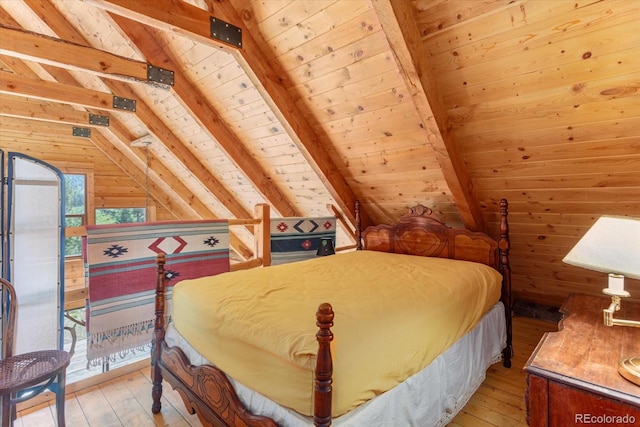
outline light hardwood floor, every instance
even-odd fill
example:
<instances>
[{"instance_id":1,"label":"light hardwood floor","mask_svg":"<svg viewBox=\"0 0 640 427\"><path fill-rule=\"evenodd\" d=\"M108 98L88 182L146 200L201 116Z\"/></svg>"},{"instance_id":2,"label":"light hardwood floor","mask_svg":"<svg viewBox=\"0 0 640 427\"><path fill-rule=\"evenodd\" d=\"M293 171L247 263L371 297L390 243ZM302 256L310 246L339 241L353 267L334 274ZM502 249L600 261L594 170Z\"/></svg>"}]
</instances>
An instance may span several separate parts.
<instances>
[{"instance_id":1,"label":"light hardwood floor","mask_svg":"<svg viewBox=\"0 0 640 427\"><path fill-rule=\"evenodd\" d=\"M72 427L90 426L94 427L129 426L139 427L152 426L202 426L196 416L188 414L178 394L164 386L162 413L155 415L151 414L151 385L149 377L149 366L87 388L68 394L66 400L66 412L67 426ZM464 408L449 425L454 427L513 426L526 426L526 413L524 401L525 378L523 367L540 339L545 332L557 330L557 326L549 322L523 317L514 317L514 354L512 369L506 369L500 364L496 364L489 368L486 379ZM43 427L54 426L55 403L51 401L19 412L15 427Z\"/></svg>"}]
</instances>

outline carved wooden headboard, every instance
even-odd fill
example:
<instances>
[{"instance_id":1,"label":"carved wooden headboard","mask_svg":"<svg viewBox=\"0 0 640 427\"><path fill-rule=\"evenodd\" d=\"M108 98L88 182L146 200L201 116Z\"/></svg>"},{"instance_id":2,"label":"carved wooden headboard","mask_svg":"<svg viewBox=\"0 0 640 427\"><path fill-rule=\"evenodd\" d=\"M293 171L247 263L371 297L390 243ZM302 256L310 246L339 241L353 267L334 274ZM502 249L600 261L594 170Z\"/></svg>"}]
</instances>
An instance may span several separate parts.
<instances>
[{"instance_id":1,"label":"carved wooden headboard","mask_svg":"<svg viewBox=\"0 0 640 427\"><path fill-rule=\"evenodd\" d=\"M368 227L362 234L363 244L363 249L423 256L448 258L483 263L501 271L501 259L499 250L508 251L508 229L506 225L506 200L505 205L501 205L501 213L505 225L501 224L501 236L499 241L484 233L478 232L473 232L463 228L452 228L444 224L430 208L418 205L410 209L409 213L403 216L396 225L380 225Z\"/></svg>"}]
</instances>

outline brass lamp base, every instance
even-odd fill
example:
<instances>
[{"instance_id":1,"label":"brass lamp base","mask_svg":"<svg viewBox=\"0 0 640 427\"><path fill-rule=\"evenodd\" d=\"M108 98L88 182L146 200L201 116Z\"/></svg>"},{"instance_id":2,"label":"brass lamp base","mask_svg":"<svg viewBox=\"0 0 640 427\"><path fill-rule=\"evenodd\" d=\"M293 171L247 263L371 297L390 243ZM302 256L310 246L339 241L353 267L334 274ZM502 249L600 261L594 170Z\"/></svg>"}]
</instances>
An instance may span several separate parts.
<instances>
[{"instance_id":1,"label":"brass lamp base","mask_svg":"<svg viewBox=\"0 0 640 427\"><path fill-rule=\"evenodd\" d=\"M620 374L626 379L640 386L640 357L630 357L628 358L624 358L619 361L619 366L618 370Z\"/></svg>"}]
</instances>

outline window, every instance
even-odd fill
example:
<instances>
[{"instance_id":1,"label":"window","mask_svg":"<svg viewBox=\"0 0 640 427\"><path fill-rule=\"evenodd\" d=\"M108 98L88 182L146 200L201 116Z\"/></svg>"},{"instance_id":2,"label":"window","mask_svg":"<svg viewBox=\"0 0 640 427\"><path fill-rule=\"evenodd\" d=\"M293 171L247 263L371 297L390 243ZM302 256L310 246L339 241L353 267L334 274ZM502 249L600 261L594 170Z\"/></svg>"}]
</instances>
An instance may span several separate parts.
<instances>
[{"instance_id":1,"label":"window","mask_svg":"<svg viewBox=\"0 0 640 427\"><path fill-rule=\"evenodd\" d=\"M101 208L96 210L96 224L116 224L131 223L146 222L146 208L109 208L111 209Z\"/></svg>"},{"instance_id":2,"label":"window","mask_svg":"<svg viewBox=\"0 0 640 427\"><path fill-rule=\"evenodd\" d=\"M86 175L82 174L64 174L65 184L65 193L64 197L65 205L65 227L79 227L87 224L86 207L87 202L86 198L87 192ZM81 256L81 236L71 236L65 238L65 257Z\"/></svg>"}]
</instances>

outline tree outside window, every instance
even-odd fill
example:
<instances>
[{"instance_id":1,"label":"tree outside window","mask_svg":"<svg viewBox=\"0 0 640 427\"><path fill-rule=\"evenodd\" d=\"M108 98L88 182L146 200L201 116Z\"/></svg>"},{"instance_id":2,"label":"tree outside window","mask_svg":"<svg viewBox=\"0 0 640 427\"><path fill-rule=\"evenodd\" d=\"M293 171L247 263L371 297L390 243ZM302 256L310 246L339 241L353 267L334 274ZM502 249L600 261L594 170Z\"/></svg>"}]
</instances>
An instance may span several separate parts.
<instances>
[{"instance_id":1,"label":"tree outside window","mask_svg":"<svg viewBox=\"0 0 640 427\"><path fill-rule=\"evenodd\" d=\"M146 222L146 208L101 208L95 210L96 214L96 224L114 224L133 223Z\"/></svg>"},{"instance_id":2,"label":"tree outside window","mask_svg":"<svg viewBox=\"0 0 640 427\"><path fill-rule=\"evenodd\" d=\"M64 174L65 184L65 227L78 227L86 225L86 176L83 174ZM65 242L65 256L69 257L81 255L81 237L77 236L66 237Z\"/></svg>"}]
</instances>

